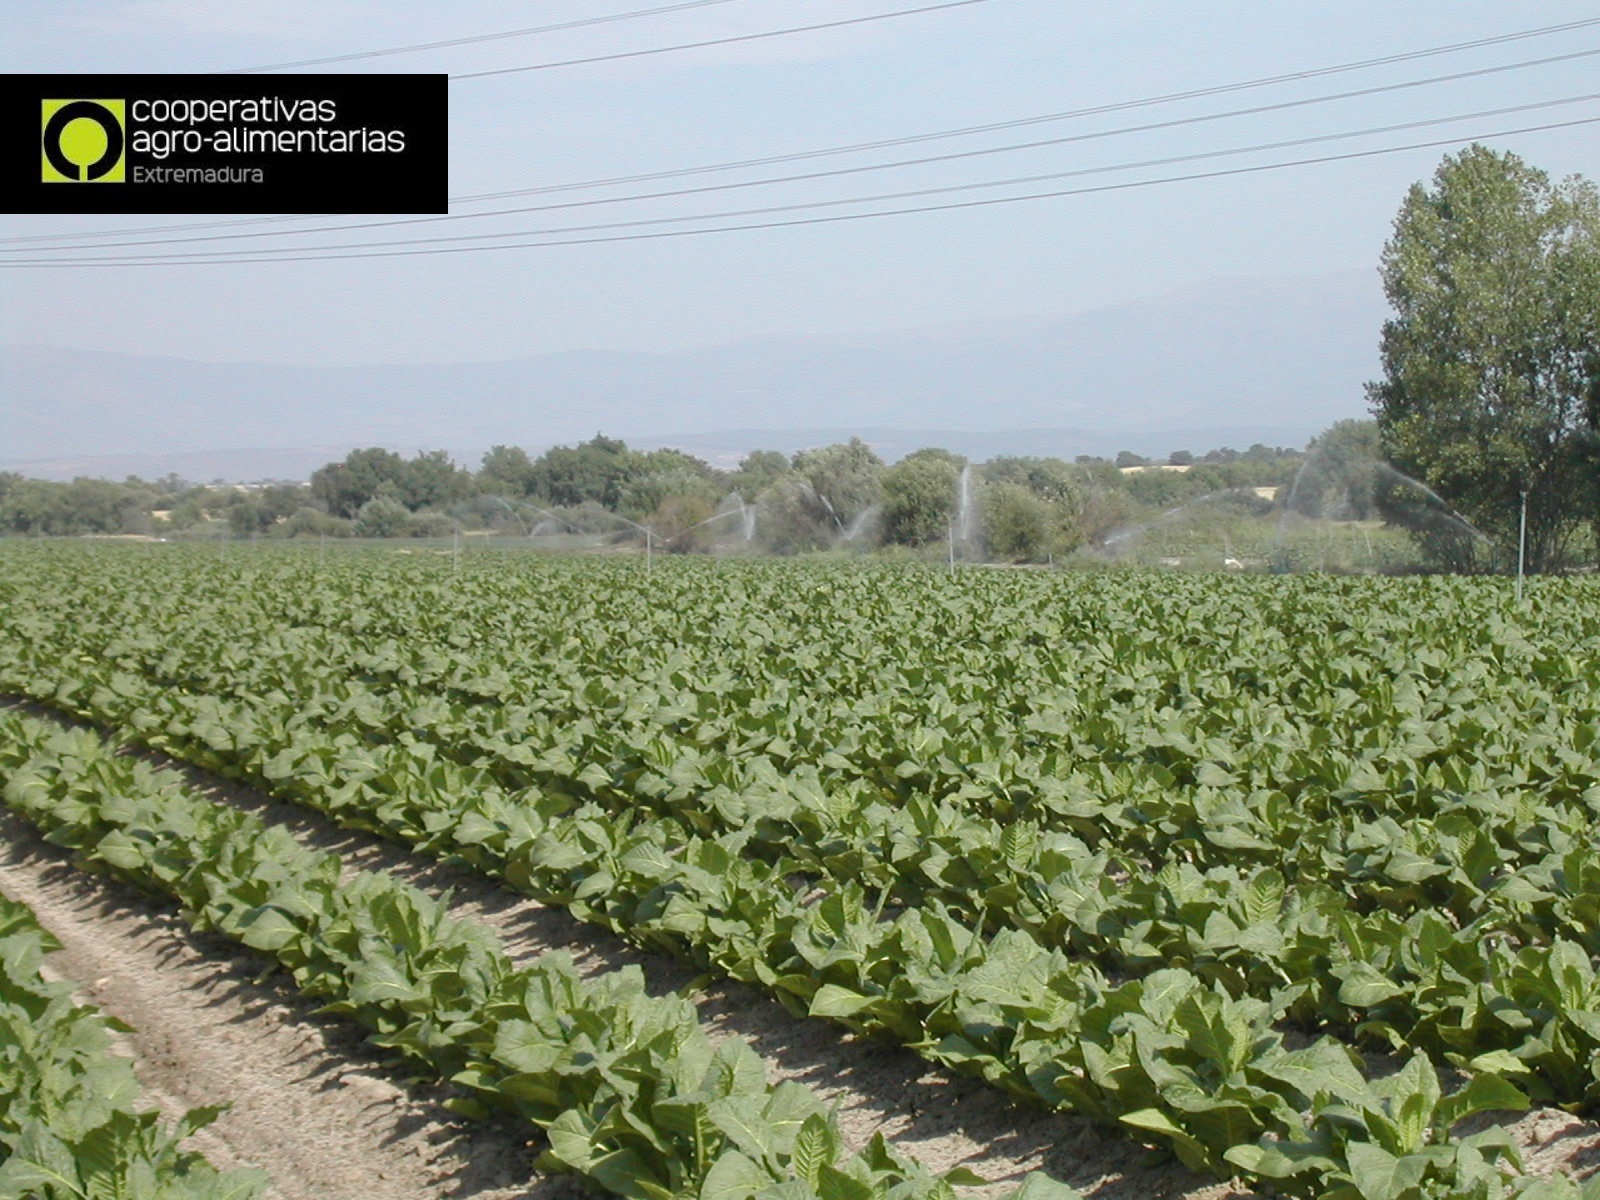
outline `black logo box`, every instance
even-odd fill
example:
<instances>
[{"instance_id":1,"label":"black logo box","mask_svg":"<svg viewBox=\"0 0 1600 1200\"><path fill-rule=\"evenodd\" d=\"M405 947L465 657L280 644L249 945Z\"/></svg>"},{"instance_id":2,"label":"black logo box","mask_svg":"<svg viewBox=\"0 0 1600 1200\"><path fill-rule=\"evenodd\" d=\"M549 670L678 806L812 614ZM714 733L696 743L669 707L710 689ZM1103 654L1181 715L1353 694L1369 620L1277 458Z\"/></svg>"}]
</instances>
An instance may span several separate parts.
<instances>
[{"instance_id":1,"label":"black logo box","mask_svg":"<svg viewBox=\"0 0 1600 1200\"><path fill-rule=\"evenodd\" d=\"M443 74L321 75L38 75L0 75L0 211L13 213L214 214L430 214L448 211L448 79ZM109 99L126 101L125 182L45 182L43 102ZM210 147L211 136L224 128L281 131L372 131L386 136L356 135L362 145L394 145L393 132L402 134L403 150L313 150L315 132L293 141L300 148L248 153L218 153ZM275 114L308 100L319 108L308 120L154 121L148 116L165 111L152 102L203 102L266 101ZM206 134L208 144L198 152L178 147L163 157L135 148L138 131L192 129ZM217 181L205 182L192 171L218 171ZM191 172L187 179L173 183L170 171ZM321 102L332 102L334 119L322 121L328 110ZM339 140L323 135L324 146Z\"/></svg>"}]
</instances>

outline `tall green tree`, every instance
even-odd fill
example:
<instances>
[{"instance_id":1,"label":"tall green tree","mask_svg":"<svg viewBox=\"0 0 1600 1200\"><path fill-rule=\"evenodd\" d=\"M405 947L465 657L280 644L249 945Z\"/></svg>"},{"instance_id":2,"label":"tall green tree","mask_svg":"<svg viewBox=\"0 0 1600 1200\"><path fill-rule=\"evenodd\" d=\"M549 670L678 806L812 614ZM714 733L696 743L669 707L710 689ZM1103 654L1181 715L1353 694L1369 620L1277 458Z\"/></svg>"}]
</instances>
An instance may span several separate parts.
<instances>
[{"instance_id":1,"label":"tall green tree","mask_svg":"<svg viewBox=\"0 0 1600 1200\"><path fill-rule=\"evenodd\" d=\"M882 499L882 477L886 468L882 459L860 437L854 437L847 443L839 443L797 452L792 461L792 472L809 488L818 510L815 514L819 524L831 526L840 534L846 534L859 517Z\"/></svg>"},{"instance_id":2,"label":"tall green tree","mask_svg":"<svg viewBox=\"0 0 1600 1200\"><path fill-rule=\"evenodd\" d=\"M615 513L620 506L625 486L634 473L636 457L621 439L608 438L598 432L595 437L575 447L557 446L548 450L532 464L532 493L554 506L575 507L591 501Z\"/></svg>"},{"instance_id":3,"label":"tall green tree","mask_svg":"<svg viewBox=\"0 0 1600 1200\"><path fill-rule=\"evenodd\" d=\"M1367 520L1376 512L1384 454L1376 421L1347 419L1336 422L1308 443L1303 463L1283 495L1286 508L1303 516L1341 520Z\"/></svg>"},{"instance_id":4,"label":"tall green tree","mask_svg":"<svg viewBox=\"0 0 1600 1200\"><path fill-rule=\"evenodd\" d=\"M728 484L747 503L754 504L775 484L785 476L789 469L789 460L782 452L771 450L752 450L740 461L737 471L729 475Z\"/></svg>"},{"instance_id":5,"label":"tall green tree","mask_svg":"<svg viewBox=\"0 0 1600 1200\"><path fill-rule=\"evenodd\" d=\"M966 461L946 450L935 448L918 449L882 473L883 535L885 541L908 546L918 546L945 539L956 512L960 474Z\"/></svg>"},{"instance_id":6,"label":"tall green tree","mask_svg":"<svg viewBox=\"0 0 1600 1200\"><path fill-rule=\"evenodd\" d=\"M406 464L398 453L379 447L370 447L351 451L342 462L327 464L312 474L310 484L313 496L332 514L339 517L353 518L366 503L380 495L395 498L400 494Z\"/></svg>"},{"instance_id":7,"label":"tall green tree","mask_svg":"<svg viewBox=\"0 0 1600 1200\"><path fill-rule=\"evenodd\" d=\"M247 536L267 531L300 509L309 497L309 488L298 484L275 484L258 490L232 493L225 500L229 525L234 535Z\"/></svg>"},{"instance_id":8,"label":"tall green tree","mask_svg":"<svg viewBox=\"0 0 1600 1200\"><path fill-rule=\"evenodd\" d=\"M1385 451L1393 465L1427 485L1493 543L1500 565L1511 563L1516 550L1521 496L1526 492L1529 569L1543 571L1557 565L1580 522L1593 517L1596 488L1591 404L1600 358L1600 202L1593 184L1576 177L1557 183L1516 156L1475 145L1444 159L1431 184L1411 187L1383 252L1381 273L1395 316L1384 325L1381 345L1384 377L1367 389ZM1422 533L1423 545L1458 567L1482 565L1482 545L1458 526L1432 524Z\"/></svg>"},{"instance_id":9,"label":"tall green tree","mask_svg":"<svg viewBox=\"0 0 1600 1200\"><path fill-rule=\"evenodd\" d=\"M514 497L525 497L533 492L536 480L533 463L526 451L519 446L494 445L483 457L477 479L480 490L486 494Z\"/></svg>"},{"instance_id":10,"label":"tall green tree","mask_svg":"<svg viewBox=\"0 0 1600 1200\"><path fill-rule=\"evenodd\" d=\"M646 452L631 451L629 475L622 487L619 508L623 514L638 519L647 519L670 497L693 496L706 503L705 517L710 515L721 492L719 474L701 459L675 448L660 448Z\"/></svg>"},{"instance_id":11,"label":"tall green tree","mask_svg":"<svg viewBox=\"0 0 1600 1200\"><path fill-rule=\"evenodd\" d=\"M1051 555L1066 553L1083 543L1086 503L1082 485L1093 478L1086 465L1070 464L1058 458L999 456L983 466L984 485L980 506L986 547L997 558L1010 561L1045 561ZM1108 478L1120 487L1125 479L1112 467Z\"/></svg>"},{"instance_id":12,"label":"tall green tree","mask_svg":"<svg viewBox=\"0 0 1600 1200\"><path fill-rule=\"evenodd\" d=\"M441 507L463 500L472 494L474 481L470 472L458 467L443 449L419 453L405 463L399 479L399 499L410 510Z\"/></svg>"}]
</instances>

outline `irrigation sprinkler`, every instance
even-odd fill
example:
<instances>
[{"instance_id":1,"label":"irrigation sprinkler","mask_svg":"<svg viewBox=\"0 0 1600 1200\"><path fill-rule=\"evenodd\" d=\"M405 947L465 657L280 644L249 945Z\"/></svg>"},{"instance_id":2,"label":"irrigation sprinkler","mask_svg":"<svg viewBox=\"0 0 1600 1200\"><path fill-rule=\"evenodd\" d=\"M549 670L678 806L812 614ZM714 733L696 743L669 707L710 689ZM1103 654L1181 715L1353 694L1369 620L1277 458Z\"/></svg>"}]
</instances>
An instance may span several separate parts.
<instances>
[{"instance_id":1,"label":"irrigation sprinkler","mask_svg":"<svg viewBox=\"0 0 1600 1200\"><path fill-rule=\"evenodd\" d=\"M653 529L616 513L606 511L605 515L643 533L646 539L646 551L647 573L652 571L653 547L658 535ZM528 505L535 511L571 529L577 529L571 521L547 509L537 505ZM533 536L529 525L529 536Z\"/></svg>"},{"instance_id":2,"label":"irrigation sprinkler","mask_svg":"<svg viewBox=\"0 0 1600 1200\"><path fill-rule=\"evenodd\" d=\"M684 529L673 535L663 538L652 528L616 514L611 515L645 534L647 555L647 575L651 571L653 544L658 538L662 545L666 546L701 527L732 516L743 516L743 506L739 509L731 509L715 514Z\"/></svg>"},{"instance_id":3,"label":"irrigation sprinkler","mask_svg":"<svg viewBox=\"0 0 1600 1200\"><path fill-rule=\"evenodd\" d=\"M652 527L632 520L620 514L606 511L604 515L643 534L646 541L646 560L647 574L653 571L654 548L656 544L668 545L696 529L730 517L744 517L750 507L741 504L740 508L723 511L696 523L674 535L664 538ZM571 530L578 528L568 519L539 505L529 504L527 507ZM503 497L490 497L497 501L516 517L523 522L528 536L533 536L533 527L518 510L507 504Z\"/></svg>"},{"instance_id":4,"label":"irrigation sprinkler","mask_svg":"<svg viewBox=\"0 0 1600 1200\"><path fill-rule=\"evenodd\" d=\"M646 539L646 561L647 575L653 570L653 545L658 536L655 530L648 526L607 510L607 516L643 533ZM556 517L551 512L549 516ZM548 511L542 509L538 511Z\"/></svg>"},{"instance_id":5,"label":"irrigation sprinkler","mask_svg":"<svg viewBox=\"0 0 1600 1200\"><path fill-rule=\"evenodd\" d=\"M572 522L552 511L537 505L528 505L535 511L566 527L569 531L576 531L576 527ZM530 522L527 526L527 533L529 537L533 536L534 527Z\"/></svg>"},{"instance_id":6,"label":"irrigation sprinkler","mask_svg":"<svg viewBox=\"0 0 1600 1200\"><path fill-rule=\"evenodd\" d=\"M736 516L743 518L747 507L742 504L738 509L728 509L698 522L663 540L663 544L669 544L697 529L723 519Z\"/></svg>"},{"instance_id":7,"label":"irrigation sprinkler","mask_svg":"<svg viewBox=\"0 0 1600 1200\"><path fill-rule=\"evenodd\" d=\"M657 534L652 528L616 513L609 513L611 517L643 533L646 539L646 572L648 576L653 570L653 547Z\"/></svg>"},{"instance_id":8,"label":"irrigation sprinkler","mask_svg":"<svg viewBox=\"0 0 1600 1200\"><path fill-rule=\"evenodd\" d=\"M496 502L514 517L518 522L523 524L525 536L532 537L532 523L526 521L522 514L503 497L498 495L492 495L484 498ZM538 506L534 506L538 511L545 512L548 510L539 509ZM547 514L553 517L555 514Z\"/></svg>"},{"instance_id":9,"label":"irrigation sprinkler","mask_svg":"<svg viewBox=\"0 0 1600 1200\"><path fill-rule=\"evenodd\" d=\"M1521 490L1521 507L1519 527L1519 537L1516 588L1516 601L1520 604L1522 600L1524 583L1527 510L1528 490Z\"/></svg>"}]
</instances>

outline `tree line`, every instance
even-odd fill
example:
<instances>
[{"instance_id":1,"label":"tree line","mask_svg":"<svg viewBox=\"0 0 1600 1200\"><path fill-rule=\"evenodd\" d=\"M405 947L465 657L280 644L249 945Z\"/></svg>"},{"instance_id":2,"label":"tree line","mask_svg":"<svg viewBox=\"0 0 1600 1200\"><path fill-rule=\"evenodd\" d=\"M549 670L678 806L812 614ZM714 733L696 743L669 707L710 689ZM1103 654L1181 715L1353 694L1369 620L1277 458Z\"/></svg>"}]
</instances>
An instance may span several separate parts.
<instances>
[{"instance_id":1,"label":"tree line","mask_svg":"<svg viewBox=\"0 0 1600 1200\"><path fill-rule=\"evenodd\" d=\"M1014 562L1045 561L1204 500L1248 515L1291 514L1347 521L1376 521L1407 532L1429 564L1451 570L1554 570L1600 559L1600 192L1580 176L1557 182L1514 155L1475 144L1444 159L1431 180L1409 189L1382 253L1379 273L1394 313L1380 331L1382 378L1366 386L1372 419L1339 422L1300 451L1262 446L1197 455L1181 449L1155 465L1126 450L1114 458L1001 457L977 465L944 448L923 448L890 465L859 439L798 452L753 451L728 471L676 449L638 450L605 435L532 455L517 446L495 445L472 472L436 450L406 458L386 448L363 448L317 470L308 483L246 488L194 488L174 479L48 483L0 473L0 534L179 533L200 528L243 536L426 536L485 529L641 536L668 551L703 551L734 533L755 549L788 554L852 545L924 549L942 542Z\"/></svg>"},{"instance_id":2,"label":"tree line","mask_svg":"<svg viewBox=\"0 0 1600 1200\"><path fill-rule=\"evenodd\" d=\"M988 556L1009 561L1042 561L1072 551L1154 511L1212 493L1235 493L1243 508L1262 512L1272 505L1253 490L1283 487L1299 468L1301 451L1257 444L1244 451L1223 448L1199 455L1180 449L1158 464L1126 450L1114 458L998 457L977 465L946 448L923 448L890 465L860 438L794 453L755 449L726 471L679 449L632 449L623 440L599 434L582 444L555 446L536 456L518 446L496 445L472 472L438 449L406 457L386 448L362 448L316 470L307 483L196 486L178 479L50 482L0 473L0 531L14 535L130 534L151 536L316 537L430 537L463 530L513 534L564 533L650 539L668 552L699 552L734 541L755 550L790 555L842 546L918 548L962 539ZM970 512L963 523L963 473Z\"/></svg>"}]
</instances>

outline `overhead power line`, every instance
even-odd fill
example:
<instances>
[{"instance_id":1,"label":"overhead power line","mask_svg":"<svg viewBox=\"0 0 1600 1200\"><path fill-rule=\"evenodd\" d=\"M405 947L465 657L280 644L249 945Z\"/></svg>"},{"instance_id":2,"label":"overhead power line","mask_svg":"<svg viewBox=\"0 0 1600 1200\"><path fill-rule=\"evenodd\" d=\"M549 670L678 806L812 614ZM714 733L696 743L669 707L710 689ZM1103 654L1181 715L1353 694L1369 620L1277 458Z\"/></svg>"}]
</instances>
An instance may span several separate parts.
<instances>
[{"instance_id":1,"label":"overhead power line","mask_svg":"<svg viewBox=\"0 0 1600 1200\"><path fill-rule=\"evenodd\" d=\"M512 39L624 21L729 3L732 0L685 0L679 3L600 16L578 19L532 27L416 44L258 66L238 68L218 73L225 74L249 74L332 64Z\"/></svg>"},{"instance_id":2,"label":"overhead power line","mask_svg":"<svg viewBox=\"0 0 1600 1200\"><path fill-rule=\"evenodd\" d=\"M321 226L111 242L101 240L83 241L67 246L16 247L22 252L68 249L103 249L271 238L444 223L671 198L823 179L1099 140L1136 133L1151 132L1374 95L1598 55L1600 48L1570 54L1251 107L1086 133L943 154L788 175L642 193L479 211L342 223ZM1533 105L1470 115L1496 115L1538 106Z\"/></svg>"},{"instance_id":3,"label":"overhead power line","mask_svg":"<svg viewBox=\"0 0 1600 1200\"><path fill-rule=\"evenodd\" d=\"M451 82L455 81L623 60L696 49L743 43L795 34L850 26L987 2L987 0L944 0L918 7L781 29L705 40L542 63L455 74L450 75Z\"/></svg>"},{"instance_id":4,"label":"overhead power line","mask_svg":"<svg viewBox=\"0 0 1600 1200\"><path fill-rule=\"evenodd\" d=\"M1564 100L1308 138L1103 167L879 195L724 212L509 233L301 248L266 254L252 250L45 260L0 260L0 266L27 267L186 265L320 261L401 257L607 243L715 233L824 224L892 216L976 208L1041 199L1066 197L1225 177L1461 144L1459 137L1264 164L1086 187L911 206L861 213L846 213L684 229L635 232L645 226L773 215L784 212L901 200L990 187L1008 186L1272 150L1449 122L1600 98L1600 93ZM1472 135L1472 141L1590 125L1600 121L1599 116ZM537 237L542 240L498 245L437 245L433 243L481 242L500 237Z\"/></svg>"},{"instance_id":5,"label":"overhead power line","mask_svg":"<svg viewBox=\"0 0 1600 1200\"><path fill-rule=\"evenodd\" d=\"M451 198L451 204L492 201L517 196L651 181L678 176L749 168L914 144L920 142L994 132L1037 124L1083 118L1260 88L1432 57L1600 25L1600 17L1408 52L1219 85L996 122L798 152L667 170Z\"/></svg>"},{"instance_id":6,"label":"overhead power line","mask_svg":"<svg viewBox=\"0 0 1600 1200\"><path fill-rule=\"evenodd\" d=\"M800 161L1093 116L1304 80L1545 36L1600 25L1598 17L1391 55L1190 90L1004 121L771 156L450 198L451 205L645 182ZM0 244L66 241L157 233L174 233L200 229L233 228L262 224L291 224L325 217L302 214L50 234L18 235L0 238Z\"/></svg>"}]
</instances>

